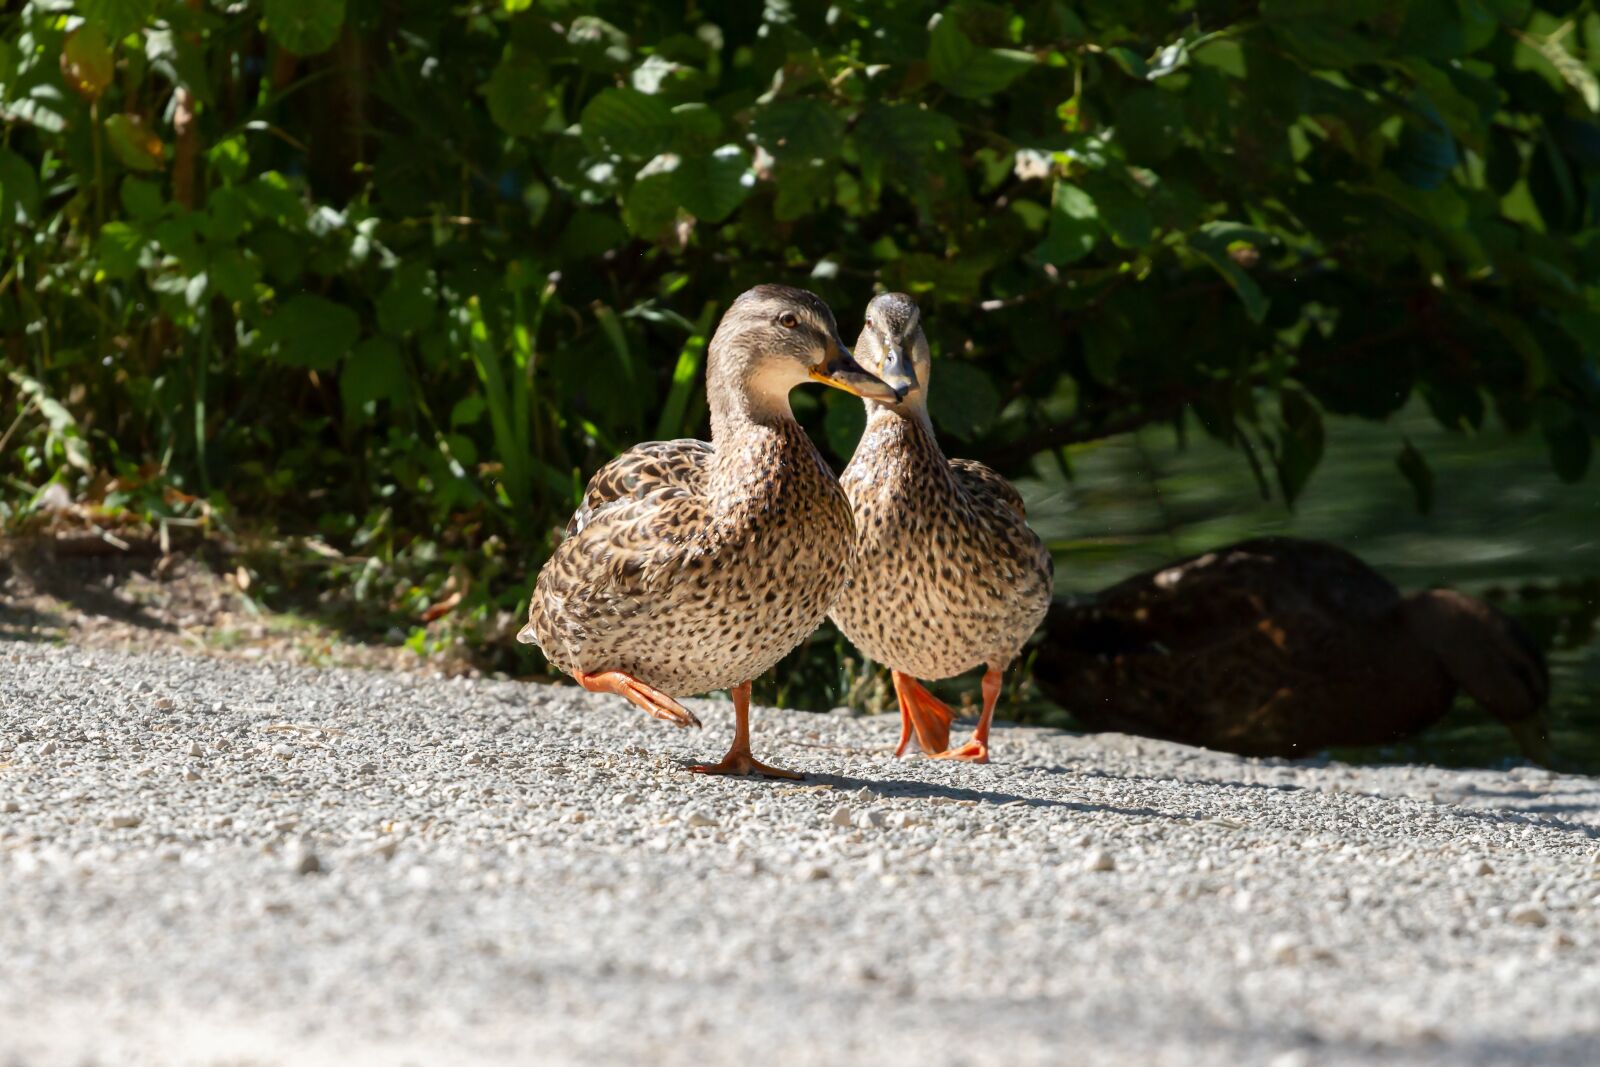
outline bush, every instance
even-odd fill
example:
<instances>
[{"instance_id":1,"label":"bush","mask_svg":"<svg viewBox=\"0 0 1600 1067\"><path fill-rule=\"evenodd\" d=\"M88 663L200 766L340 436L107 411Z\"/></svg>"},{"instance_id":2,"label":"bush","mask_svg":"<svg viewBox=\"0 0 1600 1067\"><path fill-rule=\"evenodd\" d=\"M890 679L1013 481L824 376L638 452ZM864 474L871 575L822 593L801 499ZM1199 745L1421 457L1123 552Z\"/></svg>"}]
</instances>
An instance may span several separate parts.
<instances>
[{"instance_id":1,"label":"bush","mask_svg":"<svg viewBox=\"0 0 1600 1067\"><path fill-rule=\"evenodd\" d=\"M1138 0L942 5L874 0L660 3L512 0L451 5L415 0L33 0L1 18L0 236L6 249L0 308L13 430L0 458L6 506L16 514L50 481L102 498L108 486L160 485L144 505L159 513L198 497L344 547L392 553L421 538L516 562L495 581L507 606L549 546L589 471L634 440L704 433L700 373L707 335L730 297L757 281L784 280L822 292L851 331L875 285L910 291L923 301L937 357L932 411L952 450L1016 472L1071 443L1186 418L1240 451L1264 486L1292 502L1317 468L1328 414L1384 419L1418 394L1445 427L1470 432L1493 412L1510 428L1542 433L1558 476L1583 477L1600 423L1597 215L1600 211L1600 19L1591 0L1280 0L1258 4ZM799 393L797 411L842 462L862 422L859 404L842 395ZM1425 457L1407 444L1396 460L1425 508L1433 488Z\"/></svg>"}]
</instances>

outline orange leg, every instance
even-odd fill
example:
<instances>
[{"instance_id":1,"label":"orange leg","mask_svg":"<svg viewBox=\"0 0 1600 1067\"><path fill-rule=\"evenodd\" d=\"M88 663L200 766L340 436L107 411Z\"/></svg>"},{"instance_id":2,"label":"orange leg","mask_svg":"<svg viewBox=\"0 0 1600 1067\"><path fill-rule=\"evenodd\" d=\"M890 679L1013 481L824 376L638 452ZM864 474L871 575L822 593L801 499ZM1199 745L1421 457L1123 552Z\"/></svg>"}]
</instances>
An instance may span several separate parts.
<instances>
[{"instance_id":1,"label":"orange leg","mask_svg":"<svg viewBox=\"0 0 1600 1067\"><path fill-rule=\"evenodd\" d=\"M802 780L804 776L798 773L764 764L754 759L751 753L749 737L749 707L751 692L751 682L746 682L730 689L736 713L735 734L729 751L719 763L707 765L691 765L688 769L694 773L711 774L744 775L757 774L765 777Z\"/></svg>"},{"instance_id":2,"label":"orange leg","mask_svg":"<svg viewBox=\"0 0 1600 1067\"><path fill-rule=\"evenodd\" d=\"M895 753L896 757L903 756L913 732L920 750L930 755L943 752L949 745L949 731L953 715L952 711L925 688L913 676L897 671L891 671L892 678L900 705L902 721L902 734Z\"/></svg>"},{"instance_id":3,"label":"orange leg","mask_svg":"<svg viewBox=\"0 0 1600 1067\"><path fill-rule=\"evenodd\" d=\"M622 696L652 716L682 727L702 727L697 717L673 698L622 671L607 671L588 674L575 671L574 678L583 688L595 692L613 693Z\"/></svg>"},{"instance_id":4,"label":"orange leg","mask_svg":"<svg viewBox=\"0 0 1600 1067\"><path fill-rule=\"evenodd\" d=\"M983 709L972 739L958 749L939 752L935 758L960 760L981 763L989 763L989 732L994 710L1002 688L1003 674L1000 668L990 666L982 681Z\"/></svg>"}]
</instances>

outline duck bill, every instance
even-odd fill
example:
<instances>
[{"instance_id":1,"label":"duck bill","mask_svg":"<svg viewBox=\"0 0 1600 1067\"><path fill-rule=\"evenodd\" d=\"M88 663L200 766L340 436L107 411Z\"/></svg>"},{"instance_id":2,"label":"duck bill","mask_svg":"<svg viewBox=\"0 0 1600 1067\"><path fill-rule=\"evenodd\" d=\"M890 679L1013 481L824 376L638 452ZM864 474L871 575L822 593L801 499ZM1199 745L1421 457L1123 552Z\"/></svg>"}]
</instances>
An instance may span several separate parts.
<instances>
[{"instance_id":1,"label":"duck bill","mask_svg":"<svg viewBox=\"0 0 1600 1067\"><path fill-rule=\"evenodd\" d=\"M878 374L879 379L895 393L897 399L902 399L916 388L917 382L911 357L900 344L887 345L887 356Z\"/></svg>"},{"instance_id":2,"label":"duck bill","mask_svg":"<svg viewBox=\"0 0 1600 1067\"><path fill-rule=\"evenodd\" d=\"M854 357L836 337L830 352L822 363L810 370L809 375L811 379L866 399L896 401L905 395L859 365Z\"/></svg>"}]
</instances>

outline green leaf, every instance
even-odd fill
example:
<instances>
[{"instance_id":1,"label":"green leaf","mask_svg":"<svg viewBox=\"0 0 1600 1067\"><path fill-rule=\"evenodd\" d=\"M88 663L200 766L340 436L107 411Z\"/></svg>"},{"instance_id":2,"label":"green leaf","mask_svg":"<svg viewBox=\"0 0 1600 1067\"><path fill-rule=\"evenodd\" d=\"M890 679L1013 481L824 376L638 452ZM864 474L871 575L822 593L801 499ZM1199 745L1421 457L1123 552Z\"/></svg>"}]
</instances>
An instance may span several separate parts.
<instances>
[{"instance_id":1,"label":"green leaf","mask_svg":"<svg viewBox=\"0 0 1600 1067\"><path fill-rule=\"evenodd\" d=\"M928 412L941 429L962 440L973 440L987 430L999 413L1000 394L987 374L972 363L956 360L942 359L932 365L928 387Z\"/></svg>"},{"instance_id":2,"label":"green leaf","mask_svg":"<svg viewBox=\"0 0 1600 1067\"><path fill-rule=\"evenodd\" d=\"M1105 231L1119 247L1130 249L1143 248L1153 239L1155 228L1155 219L1150 207L1143 198L1124 183L1107 176L1090 174L1083 177L1083 185L1094 201L1099 221Z\"/></svg>"},{"instance_id":3,"label":"green leaf","mask_svg":"<svg viewBox=\"0 0 1600 1067\"><path fill-rule=\"evenodd\" d=\"M672 182L679 203L691 214L703 221L715 223L723 221L747 198L755 183L755 175L750 169L748 154L740 146L730 144L720 147L708 155L684 158L673 173Z\"/></svg>"},{"instance_id":4,"label":"green leaf","mask_svg":"<svg viewBox=\"0 0 1600 1067\"><path fill-rule=\"evenodd\" d=\"M598 17L586 15L574 18L567 33L567 41L580 64L587 69L601 73L611 72L628 63L632 57L628 35L614 25Z\"/></svg>"},{"instance_id":5,"label":"green leaf","mask_svg":"<svg viewBox=\"0 0 1600 1067\"><path fill-rule=\"evenodd\" d=\"M397 266L376 305L378 324L385 333L397 337L424 331L436 320L437 290L434 274L426 262L408 261Z\"/></svg>"},{"instance_id":6,"label":"green leaf","mask_svg":"<svg viewBox=\"0 0 1600 1067\"><path fill-rule=\"evenodd\" d=\"M32 165L22 155L0 146L0 230L7 228L17 220L19 215L31 220L38 218L40 193L37 175Z\"/></svg>"},{"instance_id":7,"label":"green leaf","mask_svg":"<svg viewBox=\"0 0 1600 1067\"><path fill-rule=\"evenodd\" d=\"M1408 115L1396 151L1390 161L1391 168L1403 181L1419 189L1432 190L1440 188L1459 161L1455 142L1438 111L1425 96L1418 94L1412 99L1413 115Z\"/></svg>"},{"instance_id":8,"label":"green leaf","mask_svg":"<svg viewBox=\"0 0 1600 1067\"><path fill-rule=\"evenodd\" d=\"M582 139L593 150L632 159L648 159L665 151L670 145L674 130L673 116L669 105L659 98L628 88L610 88L598 93L584 108L580 118Z\"/></svg>"},{"instance_id":9,"label":"green leaf","mask_svg":"<svg viewBox=\"0 0 1600 1067\"><path fill-rule=\"evenodd\" d=\"M884 172L902 176L906 182L914 181L916 172L938 158L955 152L961 145L960 130L954 120L941 112L924 109L912 104L873 104L865 110L852 138L862 160L864 176L875 182Z\"/></svg>"},{"instance_id":10,"label":"green leaf","mask_svg":"<svg viewBox=\"0 0 1600 1067\"><path fill-rule=\"evenodd\" d=\"M350 353L339 376L340 392L347 421L355 421L363 416L366 404L387 399L398 405L408 404L410 399L410 373L400 349L392 340L382 337L370 337L363 341Z\"/></svg>"},{"instance_id":11,"label":"green leaf","mask_svg":"<svg viewBox=\"0 0 1600 1067\"><path fill-rule=\"evenodd\" d=\"M277 361L294 366L321 370L332 369L355 344L360 331L359 319L352 309L315 294L296 295L284 302L262 326L263 337L271 346L271 354Z\"/></svg>"},{"instance_id":12,"label":"green leaf","mask_svg":"<svg viewBox=\"0 0 1600 1067\"><path fill-rule=\"evenodd\" d=\"M1279 398L1282 427L1274 460L1285 501L1291 504L1300 496L1323 455L1325 436L1321 413L1305 394L1297 389L1284 389Z\"/></svg>"},{"instance_id":13,"label":"green leaf","mask_svg":"<svg viewBox=\"0 0 1600 1067\"><path fill-rule=\"evenodd\" d=\"M751 125L751 131L756 141L778 161L795 161L832 158L839 153L844 124L835 110L814 99L787 99L777 101L756 113Z\"/></svg>"},{"instance_id":14,"label":"green leaf","mask_svg":"<svg viewBox=\"0 0 1600 1067\"><path fill-rule=\"evenodd\" d=\"M852 456L865 428L866 419L865 406L859 399L829 389L824 399L826 409L823 422L824 436L832 453L840 460L847 461Z\"/></svg>"},{"instance_id":15,"label":"green leaf","mask_svg":"<svg viewBox=\"0 0 1600 1067\"><path fill-rule=\"evenodd\" d=\"M1256 282L1236 258L1236 245L1242 242L1254 245L1267 240L1266 235L1237 223L1227 222L1214 222L1203 225L1199 232L1188 237L1188 245L1218 271L1242 302L1251 321L1259 324L1264 320L1269 306L1269 301Z\"/></svg>"},{"instance_id":16,"label":"green leaf","mask_svg":"<svg viewBox=\"0 0 1600 1067\"><path fill-rule=\"evenodd\" d=\"M1084 190L1064 180L1057 180L1053 191L1050 218L1046 236L1033 252L1043 263L1060 266L1079 260L1093 249L1101 229L1095 202Z\"/></svg>"},{"instance_id":17,"label":"green leaf","mask_svg":"<svg viewBox=\"0 0 1600 1067\"><path fill-rule=\"evenodd\" d=\"M69 86L81 96L91 101L98 99L110 83L114 72L113 55L105 33L97 23L88 21L69 34L62 48L61 67Z\"/></svg>"},{"instance_id":18,"label":"green leaf","mask_svg":"<svg viewBox=\"0 0 1600 1067\"><path fill-rule=\"evenodd\" d=\"M1434 480L1432 472L1423 456L1407 438L1396 458L1397 467L1412 487L1417 510L1424 515L1431 513L1434 501Z\"/></svg>"},{"instance_id":19,"label":"green leaf","mask_svg":"<svg viewBox=\"0 0 1600 1067\"><path fill-rule=\"evenodd\" d=\"M117 158L130 169L147 172L162 169L165 159L165 146L161 139L146 126L139 115L118 113L105 118L104 125L108 144Z\"/></svg>"},{"instance_id":20,"label":"green leaf","mask_svg":"<svg viewBox=\"0 0 1600 1067\"><path fill-rule=\"evenodd\" d=\"M539 132L549 114L548 71L543 63L519 50L508 48L495 68L485 89L485 96L491 118L501 129L515 136L529 137Z\"/></svg>"},{"instance_id":21,"label":"green leaf","mask_svg":"<svg viewBox=\"0 0 1600 1067\"><path fill-rule=\"evenodd\" d=\"M131 176L124 179L119 190L119 198L124 209L131 218L144 222L151 222L161 217L166 206L161 193L160 187L153 182Z\"/></svg>"},{"instance_id":22,"label":"green leaf","mask_svg":"<svg viewBox=\"0 0 1600 1067\"><path fill-rule=\"evenodd\" d=\"M78 0L77 9L87 22L95 26L112 40L119 39L142 27L155 12L155 0Z\"/></svg>"},{"instance_id":23,"label":"green leaf","mask_svg":"<svg viewBox=\"0 0 1600 1067\"><path fill-rule=\"evenodd\" d=\"M126 222L114 221L105 224L101 229L96 244L99 265L109 279L126 280L134 276L139 270L142 251L146 243L144 235Z\"/></svg>"},{"instance_id":24,"label":"green leaf","mask_svg":"<svg viewBox=\"0 0 1600 1067\"><path fill-rule=\"evenodd\" d=\"M268 32L286 50L297 55L306 56L319 54L328 50L337 40L345 19L345 0L265 0L265 19Z\"/></svg>"},{"instance_id":25,"label":"green leaf","mask_svg":"<svg viewBox=\"0 0 1600 1067\"><path fill-rule=\"evenodd\" d=\"M230 301L241 303L252 301L255 296L255 285L260 279L260 265L256 260L238 248L225 248L212 256L207 267L207 273L212 283Z\"/></svg>"},{"instance_id":26,"label":"green leaf","mask_svg":"<svg viewBox=\"0 0 1600 1067\"><path fill-rule=\"evenodd\" d=\"M1353 25L1356 20L1371 17L1378 12L1363 9L1360 4L1323 3L1318 0L1263 0L1261 14L1276 39L1308 67L1339 69L1376 60L1380 54L1374 43Z\"/></svg>"},{"instance_id":27,"label":"green leaf","mask_svg":"<svg viewBox=\"0 0 1600 1067\"><path fill-rule=\"evenodd\" d=\"M667 153L655 157L640 170L624 202L623 219L631 233L641 238L652 239L658 236L677 219L679 202L675 175L681 161L676 154Z\"/></svg>"},{"instance_id":28,"label":"green leaf","mask_svg":"<svg viewBox=\"0 0 1600 1067\"><path fill-rule=\"evenodd\" d=\"M971 98L983 97L995 94L1029 71L1036 63L1031 53L1002 49L983 48L973 43L961 30L948 13L940 17L931 29L928 56L929 68L934 80L957 96Z\"/></svg>"}]
</instances>

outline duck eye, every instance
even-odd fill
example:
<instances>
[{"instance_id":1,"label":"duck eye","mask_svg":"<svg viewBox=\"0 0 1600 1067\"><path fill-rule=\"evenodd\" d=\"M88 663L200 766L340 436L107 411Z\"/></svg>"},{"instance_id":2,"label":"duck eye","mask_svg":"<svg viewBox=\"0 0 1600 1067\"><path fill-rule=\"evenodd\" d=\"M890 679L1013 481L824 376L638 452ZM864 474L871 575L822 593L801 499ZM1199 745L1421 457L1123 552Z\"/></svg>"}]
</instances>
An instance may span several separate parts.
<instances>
[{"instance_id":1,"label":"duck eye","mask_svg":"<svg viewBox=\"0 0 1600 1067\"><path fill-rule=\"evenodd\" d=\"M797 316L791 312L785 312L780 315L778 319L779 324L787 329L793 329L797 327L799 323Z\"/></svg>"}]
</instances>

